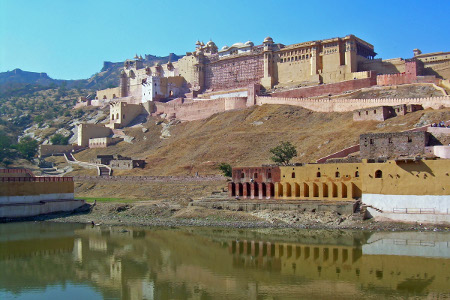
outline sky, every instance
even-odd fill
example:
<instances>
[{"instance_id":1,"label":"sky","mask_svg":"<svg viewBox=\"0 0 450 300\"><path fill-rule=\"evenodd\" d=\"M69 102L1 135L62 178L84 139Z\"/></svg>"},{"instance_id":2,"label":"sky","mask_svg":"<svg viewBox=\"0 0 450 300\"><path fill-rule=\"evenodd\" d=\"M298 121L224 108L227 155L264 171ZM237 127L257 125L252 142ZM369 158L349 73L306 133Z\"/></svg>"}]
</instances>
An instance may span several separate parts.
<instances>
[{"instance_id":1,"label":"sky","mask_svg":"<svg viewBox=\"0 0 450 300\"><path fill-rule=\"evenodd\" d=\"M0 73L18 68L26 71L45 72L54 79L85 79L100 71L104 61L121 61L139 55L149 54L165 56L170 53L183 54L194 50L196 40L207 42L211 39L220 47L250 40L259 46L266 36L271 36L275 43L281 43L286 45L353 34L374 45L377 58L413 57L412 49L419 48L424 53L443 51L450 51L450 0L424 1L415 0L363 1L327 0L291 1L279 0L273 1L265 0L253 1L239 0L205 1L137 0L0 0Z\"/></svg>"}]
</instances>

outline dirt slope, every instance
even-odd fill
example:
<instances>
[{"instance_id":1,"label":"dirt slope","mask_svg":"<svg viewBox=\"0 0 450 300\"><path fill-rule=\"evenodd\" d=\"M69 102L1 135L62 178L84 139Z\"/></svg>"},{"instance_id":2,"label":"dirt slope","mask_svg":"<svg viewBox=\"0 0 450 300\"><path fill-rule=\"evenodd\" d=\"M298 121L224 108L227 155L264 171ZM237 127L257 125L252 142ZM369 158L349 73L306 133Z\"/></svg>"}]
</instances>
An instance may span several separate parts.
<instances>
[{"instance_id":1,"label":"dirt slope","mask_svg":"<svg viewBox=\"0 0 450 300\"><path fill-rule=\"evenodd\" d=\"M419 111L405 116L397 117L381 122L353 122L351 113L325 113L313 112L299 107L280 105L265 105L258 107L252 107L247 109L216 114L205 120L181 123L170 128L171 137L160 140L161 126L154 123L159 119L151 118L144 126L149 131L143 134L142 127L124 129L126 133L135 137L133 144L123 142L105 149L91 149L76 154L77 159L87 161L99 154L119 154L135 158L146 159L147 165L144 170L115 171L115 175L193 175L197 172L201 174L218 174L217 165L222 162L227 162L234 166L254 166L271 163L269 150L282 141L290 141L296 146L299 155L293 162L312 162L319 158L337 151L345 147L358 143L359 134L369 132L384 132L399 131L411 128L418 123L426 123L450 119L450 109Z\"/></svg>"}]
</instances>

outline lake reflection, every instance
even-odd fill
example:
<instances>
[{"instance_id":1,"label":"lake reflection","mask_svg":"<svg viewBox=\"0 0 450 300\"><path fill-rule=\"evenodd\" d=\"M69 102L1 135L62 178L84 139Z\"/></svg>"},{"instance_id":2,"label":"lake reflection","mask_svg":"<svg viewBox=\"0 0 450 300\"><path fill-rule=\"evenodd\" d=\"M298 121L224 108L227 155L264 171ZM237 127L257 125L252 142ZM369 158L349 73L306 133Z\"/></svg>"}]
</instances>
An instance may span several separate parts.
<instances>
[{"instance_id":1,"label":"lake reflection","mask_svg":"<svg viewBox=\"0 0 450 300\"><path fill-rule=\"evenodd\" d=\"M269 231L199 228L180 228L174 229L88 226L71 224L33 223L16 223L12 224L0 224L0 299L251 299L357 299L404 298L409 297L432 298L449 297L450 275L450 233L380 233L337 231L309 231L279 230Z\"/></svg>"}]
</instances>

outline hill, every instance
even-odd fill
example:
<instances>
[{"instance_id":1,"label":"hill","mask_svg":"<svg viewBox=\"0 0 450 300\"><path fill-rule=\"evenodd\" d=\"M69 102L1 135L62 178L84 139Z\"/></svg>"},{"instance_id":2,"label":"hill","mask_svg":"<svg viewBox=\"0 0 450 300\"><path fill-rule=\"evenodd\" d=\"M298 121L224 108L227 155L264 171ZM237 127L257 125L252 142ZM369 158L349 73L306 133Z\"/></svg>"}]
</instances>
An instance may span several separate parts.
<instances>
[{"instance_id":1,"label":"hill","mask_svg":"<svg viewBox=\"0 0 450 300\"><path fill-rule=\"evenodd\" d=\"M255 166L271 163L269 150L282 141L291 141L296 147L299 155L293 162L313 162L319 158L358 143L360 134L370 132L396 132L414 127L414 125L450 119L450 109L420 111L381 122L370 121L354 123L352 117L352 112L342 113L324 113L314 112L298 107L282 105L264 105L216 114L204 120L182 123L170 127L170 137L166 139L161 138L162 125L155 125L162 121L152 116L144 125L125 129L126 133L134 137L133 144L123 142L107 148L86 150L76 154L77 160L88 161L99 154L118 154L146 160L147 164L145 168L128 171L115 170L115 175L193 175L197 172L201 174L218 174L217 165L222 162L227 162L234 166ZM142 128L148 128L147 132L143 132Z\"/></svg>"}]
</instances>

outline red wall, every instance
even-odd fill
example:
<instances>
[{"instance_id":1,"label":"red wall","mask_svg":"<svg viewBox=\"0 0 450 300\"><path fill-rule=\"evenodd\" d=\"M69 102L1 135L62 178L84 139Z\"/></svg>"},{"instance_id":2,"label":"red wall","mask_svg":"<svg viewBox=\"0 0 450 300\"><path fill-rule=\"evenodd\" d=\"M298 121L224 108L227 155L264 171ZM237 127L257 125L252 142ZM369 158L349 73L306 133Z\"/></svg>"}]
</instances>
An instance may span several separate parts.
<instances>
[{"instance_id":1,"label":"red wall","mask_svg":"<svg viewBox=\"0 0 450 300\"><path fill-rule=\"evenodd\" d=\"M371 72L371 77L369 78L350 80L337 83L329 84L325 84L317 86L300 88L292 90L272 93L271 96L275 97L298 98L303 98L312 97L331 94L332 95L340 94L347 91L359 89L369 87L377 84L376 80L376 76L374 72Z\"/></svg>"}]
</instances>

